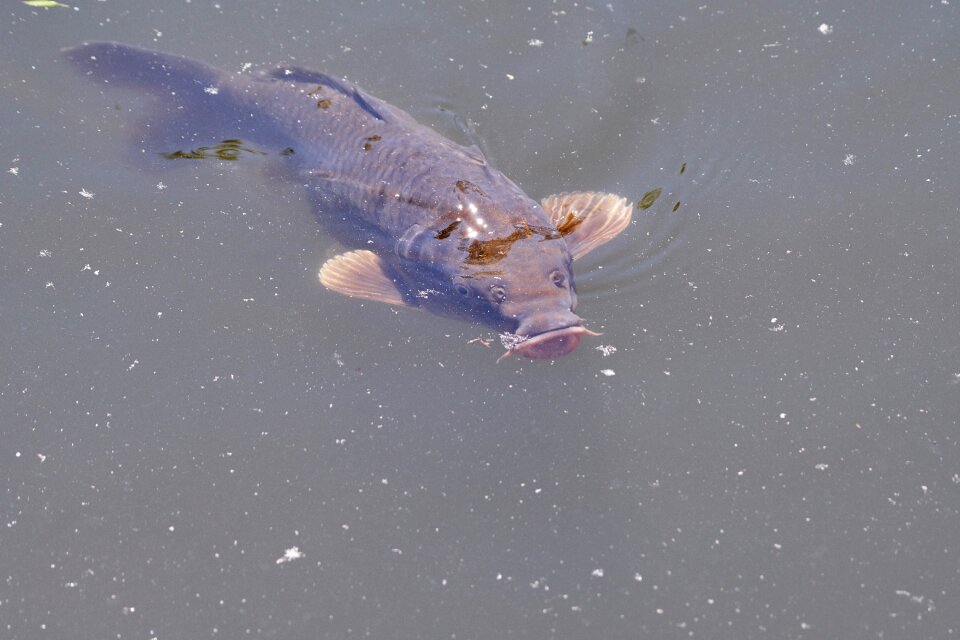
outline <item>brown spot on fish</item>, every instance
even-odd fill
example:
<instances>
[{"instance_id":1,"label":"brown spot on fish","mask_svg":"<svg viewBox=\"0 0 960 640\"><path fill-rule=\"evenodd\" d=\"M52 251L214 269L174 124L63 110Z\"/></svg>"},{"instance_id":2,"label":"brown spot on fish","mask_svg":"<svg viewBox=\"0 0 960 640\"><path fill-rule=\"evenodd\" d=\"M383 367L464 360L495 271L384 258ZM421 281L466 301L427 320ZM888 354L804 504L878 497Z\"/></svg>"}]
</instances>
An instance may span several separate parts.
<instances>
[{"instance_id":1,"label":"brown spot on fish","mask_svg":"<svg viewBox=\"0 0 960 640\"><path fill-rule=\"evenodd\" d=\"M333 102L329 99L324 98L317 101L317 107L324 110L329 109Z\"/></svg>"},{"instance_id":2,"label":"brown spot on fish","mask_svg":"<svg viewBox=\"0 0 960 640\"><path fill-rule=\"evenodd\" d=\"M509 236L487 240L473 240L467 247L468 256L465 263L475 265L485 265L497 262L506 257L514 243L530 237L534 234L531 228L526 224L518 226Z\"/></svg>"},{"instance_id":3,"label":"brown spot on fish","mask_svg":"<svg viewBox=\"0 0 960 640\"><path fill-rule=\"evenodd\" d=\"M295 151L292 147L288 147L283 149L279 152L279 155L284 156L290 156L295 155Z\"/></svg>"},{"instance_id":4,"label":"brown spot on fish","mask_svg":"<svg viewBox=\"0 0 960 640\"><path fill-rule=\"evenodd\" d=\"M457 227L461 224L461 220L455 220L437 233L434 237L437 239L444 239L448 238Z\"/></svg>"},{"instance_id":5,"label":"brown spot on fish","mask_svg":"<svg viewBox=\"0 0 960 640\"><path fill-rule=\"evenodd\" d=\"M372 142L377 142L381 140L381 135L374 134L364 139L365 141L363 147L363 151L369 151L372 147Z\"/></svg>"},{"instance_id":6,"label":"brown spot on fish","mask_svg":"<svg viewBox=\"0 0 960 640\"><path fill-rule=\"evenodd\" d=\"M484 192L476 185L466 180L458 180L455 185L457 190L463 193L475 193L481 197L485 197Z\"/></svg>"}]
</instances>

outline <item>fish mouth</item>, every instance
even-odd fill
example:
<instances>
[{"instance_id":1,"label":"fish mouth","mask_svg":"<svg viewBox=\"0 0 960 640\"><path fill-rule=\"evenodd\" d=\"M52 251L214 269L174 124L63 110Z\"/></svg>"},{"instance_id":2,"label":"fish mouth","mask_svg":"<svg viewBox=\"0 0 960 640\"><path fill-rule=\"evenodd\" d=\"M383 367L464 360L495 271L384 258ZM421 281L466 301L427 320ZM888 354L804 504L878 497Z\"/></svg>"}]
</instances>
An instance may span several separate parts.
<instances>
[{"instance_id":1,"label":"fish mouth","mask_svg":"<svg viewBox=\"0 0 960 640\"><path fill-rule=\"evenodd\" d=\"M508 350L499 358L497 363L515 353L531 359L538 359L555 358L569 354L577 348L583 335L598 336L602 334L589 330L580 325L575 325L543 332L520 342Z\"/></svg>"}]
</instances>

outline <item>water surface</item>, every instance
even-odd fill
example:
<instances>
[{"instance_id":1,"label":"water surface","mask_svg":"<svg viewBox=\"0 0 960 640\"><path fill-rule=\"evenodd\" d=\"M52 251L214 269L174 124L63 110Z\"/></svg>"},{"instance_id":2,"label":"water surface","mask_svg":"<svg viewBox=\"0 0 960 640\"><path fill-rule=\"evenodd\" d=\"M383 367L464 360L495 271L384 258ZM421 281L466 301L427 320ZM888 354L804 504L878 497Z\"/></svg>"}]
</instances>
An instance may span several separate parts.
<instances>
[{"instance_id":1,"label":"water surface","mask_svg":"<svg viewBox=\"0 0 960 640\"><path fill-rule=\"evenodd\" d=\"M101 2L47 11L10 3L0 39L0 317L6 330L0 370L0 478L0 634L13 639L94 637L467 638L943 638L957 636L960 371L957 244L960 186L956 178L960 57L956 3L798 6L794 3L472 3L464 7L426 3L191 3L146 7ZM609 190L637 200L656 187L662 195L621 237L578 264L581 315L603 335L556 362L496 361L498 351L470 342L483 328L341 297L318 286L316 269L341 248L319 228L301 192L276 181L258 160L159 163L126 146L148 101L127 92L102 93L56 58L59 48L94 39L121 41L183 54L230 69L290 62L344 76L461 142L477 142L495 165L536 197L569 190Z\"/></svg>"}]
</instances>

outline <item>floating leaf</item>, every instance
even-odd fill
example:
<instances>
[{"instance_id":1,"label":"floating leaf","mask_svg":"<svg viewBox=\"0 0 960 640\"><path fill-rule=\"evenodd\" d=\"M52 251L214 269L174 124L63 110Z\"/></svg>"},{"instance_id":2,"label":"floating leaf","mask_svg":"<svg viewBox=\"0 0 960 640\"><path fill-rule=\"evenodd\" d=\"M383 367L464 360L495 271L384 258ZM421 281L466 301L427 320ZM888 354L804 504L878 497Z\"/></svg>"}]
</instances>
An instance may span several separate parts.
<instances>
[{"instance_id":1,"label":"floating leaf","mask_svg":"<svg viewBox=\"0 0 960 640\"><path fill-rule=\"evenodd\" d=\"M70 6L54 0L22 0L23 4L33 7L46 8L59 7L66 8L70 8Z\"/></svg>"},{"instance_id":2,"label":"floating leaf","mask_svg":"<svg viewBox=\"0 0 960 640\"><path fill-rule=\"evenodd\" d=\"M647 209L652 206L661 194L663 188L655 188L645 194L638 203L637 207L642 210Z\"/></svg>"}]
</instances>

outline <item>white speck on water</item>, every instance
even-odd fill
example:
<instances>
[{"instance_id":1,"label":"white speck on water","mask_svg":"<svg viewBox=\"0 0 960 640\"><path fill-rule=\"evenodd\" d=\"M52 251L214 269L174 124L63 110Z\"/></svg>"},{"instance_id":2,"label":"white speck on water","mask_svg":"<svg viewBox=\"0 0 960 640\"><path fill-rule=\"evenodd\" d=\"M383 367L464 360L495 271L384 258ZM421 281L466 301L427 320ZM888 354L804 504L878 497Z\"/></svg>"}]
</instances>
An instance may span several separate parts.
<instances>
[{"instance_id":1,"label":"white speck on water","mask_svg":"<svg viewBox=\"0 0 960 640\"><path fill-rule=\"evenodd\" d=\"M10 167L7 172L15 176L18 176L19 172L19 167L13 166L15 167Z\"/></svg>"},{"instance_id":2,"label":"white speck on water","mask_svg":"<svg viewBox=\"0 0 960 640\"><path fill-rule=\"evenodd\" d=\"M77 193L83 197L87 199L91 199L93 198L95 194L91 192L88 192L85 188L81 188L81 190Z\"/></svg>"},{"instance_id":3,"label":"white speck on water","mask_svg":"<svg viewBox=\"0 0 960 640\"><path fill-rule=\"evenodd\" d=\"M296 545L285 550L283 556L277 559L275 564L281 564L294 561L300 559L304 557L304 555Z\"/></svg>"},{"instance_id":4,"label":"white speck on water","mask_svg":"<svg viewBox=\"0 0 960 640\"><path fill-rule=\"evenodd\" d=\"M514 80L515 78L514 74L506 73L506 78L509 80Z\"/></svg>"},{"instance_id":5,"label":"white speck on water","mask_svg":"<svg viewBox=\"0 0 960 640\"><path fill-rule=\"evenodd\" d=\"M159 190L163 190L167 188L167 185L161 181L157 183L156 188Z\"/></svg>"},{"instance_id":6,"label":"white speck on water","mask_svg":"<svg viewBox=\"0 0 960 640\"><path fill-rule=\"evenodd\" d=\"M843 163L846 166L851 166L856 162L857 156L854 154L847 153L844 158Z\"/></svg>"},{"instance_id":7,"label":"white speck on water","mask_svg":"<svg viewBox=\"0 0 960 640\"><path fill-rule=\"evenodd\" d=\"M596 568L591 572L591 576L594 577L603 577L604 575L604 569L600 568Z\"/></svg>"},{"instance_id":8,"label":"white speck on water","mask_svg":"<svg viewBox=\"0 0 960 640\"><path fill-rule=\"evenodd\" d=\"M41 249L38 255L40 257L48 257L52 256L52 252L48 249Z\"/></svg>"},{"instance_id":9,"label":"white speck on water","mask_svg":"<svg viewBox=\"0 0 960 640\"><path fill-rule=\"evenodd\" d=\"M783 412L779 414L780 419L785 419L787 415L785 412Z\"/></svg>"},{"instance_id":10,"label":"white speck on water","mask_svg":"<svg viewBox=\"0 0 960 640\"><path fill-rule=\"evenodd\" d=\"M602 356L605 357L611 355L617 351L617 347L610 345L600 345L594 348L601 352Z\"/></svg>"},{"instance_id":11,"label":"white speck on water","mask_svg":"<svg viewBox=\"0 0 960 640\"><path fill-rule=\"evenodd\" d=\"M833 26L825 23L822 23L818 28L818 30L821 34L826 35L833 33Z\"/></svg>"},{"instance_id":12,"label":"white speck on water","mask_svg":"<svg viewBox=\"0 0 960 640\"><path fill-rule=\"evenodd\" d=\"M210 95L217 95L219 92L219 88L214 86L209 86L204 88L204 92Z\"/></svg>"},{"instance_id":13,"label":"white speck on water","mask_svg":"<svg viewBox=\"0 0 960 640\"><path fill-rule=\"evenodd\" d=\"M615 371L611 369L604 369L600 371L601 374L608 377L611 377L615 375Z\"/></svg>"},{"instance_id":14,"label":"white speck on water","mask_svg":"<svg viewBox=\"0 0 960 640\"><path fill-rule=\"evenodd\" d=\"M37 453L37 456L39 460L41 463L45 461L47 457L47 456L41 453ZM926 491L923 492L926 493Z\"/></svg>"},{"instance_id":15,"label":"white speck on water","mask_svg":"<svg viewBox=\"0 0 960 640\"><path fill-rule=\"evenodd\" d=\"M499 334L500 341L503 347L508 350L514 349L517 346L528 339L528 336L525 336L506 332Z\"/></svg>"},{"instance_id":16,"label":"white speck on water","mask_svg":"<svg viewBox=\"0 0 960 640\"><path fill-rule=\"evenodd\" d=\"M896 595L907 597L912 602L919 605L925 604L927 614L928 613L932 613L936 608L933 601L928 597L921 595L915 595L908 591L903 589L899 589L895 591ZM918 614L916 618L920 619L922 618L922 614Z\"/></svg>"},{"instance_id":17,"label":"white speck on water","mask_svg":"<svg viewBox=\"0 0 960 640\"><path fill-rule=\"evenodd\" d=\"M634 580L637 582L642 582L643 579L641 574L638 572L634 574Z\"/></svg>"},{"instance_id":18,"label":"white speck on water","mask_svg":"<svg viewBox=\"0 0 960 640\"><path fill-rule=\"evenodd\" d=\"M528 40L527 44L532 47L540 47L544 44L543 40L537 39L533 38L535 39L532 39Z\"/></svg>"},{"instance_id":19,"label":"white speck on water","mask_svg":"<svg viewBox=\"0 0 960 640\"><path fill-rule=\"evenodd\" d=\"M829 466L828 464L824 463L819 463L815 465L815 469L822 471L826 470Z\"/></svg>"}]
</instances>

